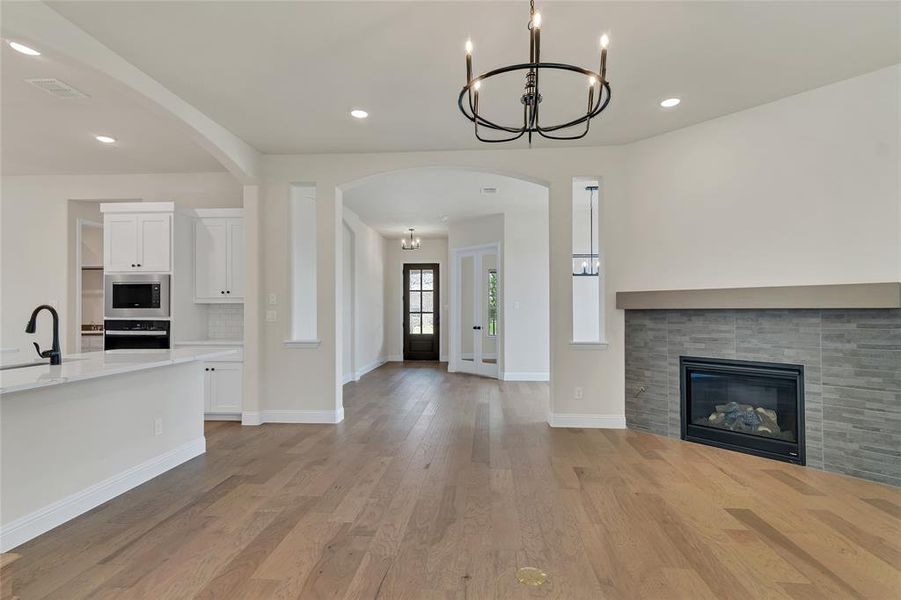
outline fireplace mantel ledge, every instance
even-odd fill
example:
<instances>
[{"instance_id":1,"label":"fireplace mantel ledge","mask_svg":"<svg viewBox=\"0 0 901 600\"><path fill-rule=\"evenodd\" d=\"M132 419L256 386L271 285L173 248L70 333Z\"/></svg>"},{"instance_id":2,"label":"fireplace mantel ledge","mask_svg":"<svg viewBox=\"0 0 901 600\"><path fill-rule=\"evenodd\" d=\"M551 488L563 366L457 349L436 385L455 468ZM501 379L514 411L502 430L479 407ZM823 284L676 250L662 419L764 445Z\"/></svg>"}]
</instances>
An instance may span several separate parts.
<instances>
[{"instance_id":1,"label":"fireplace mantel ledge","mask_svg":"<svg viewBox=\"0 0 901 600\"><path fill-rule=\"evenodd\" d=\"M901 309L901 282L869 283L768 287L640 291L622 291L616 293L616 308L626 310L710 309Z\"/></svg>"}]
</instances>

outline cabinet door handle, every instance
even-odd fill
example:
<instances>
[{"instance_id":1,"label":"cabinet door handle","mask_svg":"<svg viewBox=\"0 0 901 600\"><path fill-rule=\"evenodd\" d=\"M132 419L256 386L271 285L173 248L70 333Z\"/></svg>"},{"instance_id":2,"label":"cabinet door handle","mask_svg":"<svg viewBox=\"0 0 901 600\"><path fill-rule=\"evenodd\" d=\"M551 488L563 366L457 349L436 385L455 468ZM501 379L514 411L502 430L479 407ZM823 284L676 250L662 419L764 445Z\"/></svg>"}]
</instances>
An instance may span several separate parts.
<instances>
[{"instance_id":1,"label":"cabinet door handle","mask_svg":"<svg viewBox=\"0 0 901 600\"><path fill-rule=\"evenodd\" d=\"M142 266L139 262L137 265L137 267L141 267Z\"/></svg>"},{"instance_id":2,"label":"cabinet door handle","mask_svg":"<svg viewBox=\"0 0 901 600\"><path fill-rule=\"evenodd\" d=\"M215 368L212 368L209 370L214 371L215 371Z\"/></svg>"},{"instance_id":3,"label":"cabinet door handle","mask_svg":"<svg viewBox=\"0 0 901 600\"><path fill-rule=\"evenodd\" d=\"M136 264L131 264L131 268L132 266L133 268L137 266Z\"/></svg>"},{"instance_id":4,"label":"cabinet door handle","mask_svg":"<svg viewBox=\"0 0 901 600\"><path fill-rule=\"evenodd\" d=\"M226 294L230 294L230 290L228 290L227 289Z\"/></svg>"}]
</instances>

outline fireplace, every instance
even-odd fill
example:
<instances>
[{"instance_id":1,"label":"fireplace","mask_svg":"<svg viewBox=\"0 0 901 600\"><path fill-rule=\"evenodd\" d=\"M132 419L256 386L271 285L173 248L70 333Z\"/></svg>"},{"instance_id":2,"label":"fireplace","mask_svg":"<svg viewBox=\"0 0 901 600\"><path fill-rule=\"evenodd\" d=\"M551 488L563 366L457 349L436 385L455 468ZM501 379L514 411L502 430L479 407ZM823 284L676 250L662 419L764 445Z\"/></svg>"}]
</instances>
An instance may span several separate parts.
<instances>
[{"instance_id":1,"label":"fireplace","mask_svg":"<svg viewBox=\"0 0 901 600\"><path fill-rule=\"evenodd\" d=\"M681 438L687 440L798 464L805 465L804 422L804 365L729 360L680 356L681 404Z\"/></svg>"}]
</instances>

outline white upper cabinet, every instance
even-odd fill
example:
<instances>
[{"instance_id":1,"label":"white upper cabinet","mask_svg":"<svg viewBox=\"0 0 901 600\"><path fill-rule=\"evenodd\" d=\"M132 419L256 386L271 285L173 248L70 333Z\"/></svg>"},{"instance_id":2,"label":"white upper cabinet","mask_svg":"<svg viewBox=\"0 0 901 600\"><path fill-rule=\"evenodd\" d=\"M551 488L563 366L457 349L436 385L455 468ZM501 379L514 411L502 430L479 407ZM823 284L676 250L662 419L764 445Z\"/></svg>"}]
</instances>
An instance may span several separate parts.
<instances>
[{"instance_id":1,"label":"white upper cabinet","mask_svg":"<svg viewBox=\"0 0 901 600\"><path fill-rule=\"evenodd\" d=\"M172 215L164 214L151 214L149 215L138 215L138 232L139 242L138 271L165 272L171 271L171 225Z\"/></svg>"},{"instance_id":2,"label":"white upper cabinet","mask_svg":"<svg viewBox=\"0 0 901 600\"><path fill-rule=\"evenodd\" d=\"M138 262L138 234L137 215L121 214L105 215L103 228L104 238L103 250L104 254L104 268L106 272L117 271L134 271Z\"/></svg>"},{"instance_id":3,"label":"white upper cabinet","mask_svg":"<svg viewBox=\"0 0 901 600\"><path fill-rule=\"evenodd\" d=\"M106 272L171 272L172 236L172 203L117 203L100 205L104 216L104 267ZM140 212L146 208L149 212Z\"/></svg>"},{"instance_id":4,"label":"white upper cabinet","mask_svg":"<svg viewBox=\"0 0 901 600\"><path fill-rule=\"evenodd\" d=\"M226 260L228 241L228 220L221 218L209 218L195 221L195 296L197 300L221 299L227 287L227 267Z\"/></svg>"},{"instance_id":5,"label":"white upper cabinet","mask_svg":"<svg viewBox=\"0 0 901 600\"><path fill-rule=\"evenodd\" d=\"M203 303L242 302L244 289L244 239L243 218L239 216L201 216L195 223L195 302ZM238 209L208 211L214 215L240 213Z\"/></svg>"}]
</instances>

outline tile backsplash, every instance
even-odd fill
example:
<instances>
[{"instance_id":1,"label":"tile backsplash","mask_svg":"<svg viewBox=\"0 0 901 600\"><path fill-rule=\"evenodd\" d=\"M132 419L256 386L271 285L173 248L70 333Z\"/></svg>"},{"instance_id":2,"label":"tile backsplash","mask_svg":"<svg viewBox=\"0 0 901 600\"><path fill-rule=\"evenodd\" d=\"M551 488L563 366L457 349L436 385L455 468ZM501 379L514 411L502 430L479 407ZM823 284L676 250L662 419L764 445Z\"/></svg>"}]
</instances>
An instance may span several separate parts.
<instances>
[{"instance_id":1,"label":"tile backsplash","mask_svg":"<svg viewBox=\"0 0 901 600\"><path fill-rule=\"evenodd\" d=\"M209 304L208 321L208 339L233 340L239 340L243 339L243 327L244 309L243 304Z\"/></svg>"}]
</instances>

